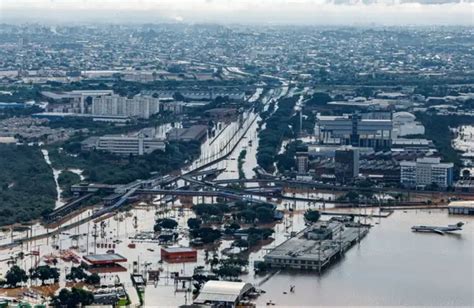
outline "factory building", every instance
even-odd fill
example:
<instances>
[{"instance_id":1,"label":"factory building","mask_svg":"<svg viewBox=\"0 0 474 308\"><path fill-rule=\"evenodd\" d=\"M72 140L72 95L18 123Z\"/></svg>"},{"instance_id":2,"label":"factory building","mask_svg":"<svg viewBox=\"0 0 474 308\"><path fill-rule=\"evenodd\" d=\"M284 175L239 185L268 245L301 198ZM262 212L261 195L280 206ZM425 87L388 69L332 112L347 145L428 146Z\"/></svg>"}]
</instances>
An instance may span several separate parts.
<instances>
[{"instance_id":1,"label":"factory building","mask_svg":"<svg viewBox=\"0 0 474 308\"><path fill-rule=\"evenodd\" d=\"M393 127L391 119L383 118L363 118L361 114L356 114L337 116L323 116L318 114L316 118L316 138L320 144L349 145L356 147L368 147L377 149L390 147L392 139L392 131Z\"/></svg>"},{"instance_id":2,"label":"factory building","mask_svg":"<svg viewBox=\"0 0 474 308\"><path fill-rule=\"evenodd\" d=\"M140 155L149 154L157 150L165 151L166 147L166 142L161 139L150 137L145 137L142 133L137 136L106 135L99 137L90 137L82 142L82 150L97 150L109 152L118 155L128 156L131 155L135 156Z\"/></svg>"},{"instance_id":3,"label":"factory building","mask_svg":"<svg viewBox=\"0 0 474 308\"><path fill-rule=\"evenodd\" d=\"M208 126L204 125L193 125L188 128L175 128L171 130L167 133L167 139L169 140L173 140L186 142L193 141L200 141L204 139L207 135Z\"/></svg>"},{"instance_id":4,"label":"factory building","mask_svg":"<svg viewBox=\"0 0 474 308\"><path fill-rule=\"evenodd\" d=\"M320 270L328 265L335 259L341 255L369 232L369 227L352 221L349 219L338 217L334 217L327 221L319 221L274 248L264 256L264 262L272 268L297 269L304 270Z\"/></svg>"},{"instance_id":5,"label":"factory building","mask_svg":"<svg viewBox=\"0 0 474 308\"><path fill-rule=\"evenodd\" d=\"M407 187L418 187L423 188L429 185L434 184L440 187L445 188L453 184L453 163L441 163L439 157L425 157L416 159L416 161L403 161L400 163L401 171L401 175L400 180L401 184Z\"/></svg>"}]
</instances>

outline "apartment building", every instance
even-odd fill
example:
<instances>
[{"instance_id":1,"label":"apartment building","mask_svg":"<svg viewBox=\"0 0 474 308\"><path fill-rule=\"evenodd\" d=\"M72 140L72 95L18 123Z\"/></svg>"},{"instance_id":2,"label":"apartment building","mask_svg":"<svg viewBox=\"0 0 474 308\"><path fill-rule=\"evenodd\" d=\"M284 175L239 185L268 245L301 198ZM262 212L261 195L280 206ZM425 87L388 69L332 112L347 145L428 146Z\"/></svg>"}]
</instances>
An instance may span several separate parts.
<instances>
[{"instance_id":1,"label":"apartment building","mask_svg":"<svg viewBox=\"0 0 474 308\"><path fill-rule=\"evenodd\" d=\"M136 96L132 98L123 97L118 95L104 95L106 96L94 97L92 104L92 115L108 115L121 116L134 117L146 119L155 114L160 112L160 103L159 99L147 96Z\"/></svg>"},{"instance_id":2,"label":"apartment building","mask_svg":"<svg viewBox=\"0 0 474 308\"><path fill-rule=\"evenodd\" d=\"M435 183L437 186L445 188L453 184L453 163L441 163L440 158L438 157L425 157L423 158L419 158L415 161L403 161L400 163L401 171L401 179L400 177L401 184L407 187L420 187L422 188Z\"/></svg>"}]
</instances>

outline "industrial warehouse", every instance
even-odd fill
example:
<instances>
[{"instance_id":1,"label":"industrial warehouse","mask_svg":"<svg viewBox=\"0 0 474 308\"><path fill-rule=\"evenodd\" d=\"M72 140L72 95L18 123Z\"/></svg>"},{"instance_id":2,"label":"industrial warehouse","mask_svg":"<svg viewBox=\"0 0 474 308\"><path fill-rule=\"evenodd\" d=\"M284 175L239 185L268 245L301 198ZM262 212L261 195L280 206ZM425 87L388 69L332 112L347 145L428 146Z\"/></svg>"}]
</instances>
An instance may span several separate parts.
<instances>
[{"instance_id":1,"label":"industrial warehouse","mask_svg":"<svg viewBox=\"0 0 474 308\"><path fill-rule=\"evenodd\" d=\"M274 268L313 270L321 271L339 256L349 249L352 245L361 240L369 231L370 226L355 222L348 218L337 217L326 221L321 221L305 229L272 250L271 252L264 256L265 263Z\"/></svg>"}]
</instances>

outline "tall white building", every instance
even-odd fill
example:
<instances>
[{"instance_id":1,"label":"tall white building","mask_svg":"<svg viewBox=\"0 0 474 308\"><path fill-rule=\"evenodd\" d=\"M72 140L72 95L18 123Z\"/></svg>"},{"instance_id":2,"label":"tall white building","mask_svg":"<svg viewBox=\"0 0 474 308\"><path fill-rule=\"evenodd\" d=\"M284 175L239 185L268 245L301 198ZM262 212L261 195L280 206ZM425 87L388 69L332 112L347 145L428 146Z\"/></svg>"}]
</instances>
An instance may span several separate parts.
<instances>
[{"instance_id":1,"label":"tall white building","mask_svg":"<svg viewBox=\"0 0 474 308\"><path fill-rule=\"evenodd\" d=\"M118 95L105 95L93 99L92 108L92 115L105 115L134 117L147 119L160 111L160 103L159 99L147 96L136 96L132 98L123 97Z\"/></svg>"},{"instance_id":2,"label":"tall white building","mask_svg":"<svg viewBox=\"0 0 474 308\"><path fill-rule=\"evenodd\" d=\"M410 161L404 161L400 163L401 171L401 176L400 180L402 185L409 187L424 187L433 184L433 183L441 187L445 188L452 185L453 181L453 163L441 163L439 157L426 157L424 158L418 158L416 162Z\"/></svg>"}]
</instances>

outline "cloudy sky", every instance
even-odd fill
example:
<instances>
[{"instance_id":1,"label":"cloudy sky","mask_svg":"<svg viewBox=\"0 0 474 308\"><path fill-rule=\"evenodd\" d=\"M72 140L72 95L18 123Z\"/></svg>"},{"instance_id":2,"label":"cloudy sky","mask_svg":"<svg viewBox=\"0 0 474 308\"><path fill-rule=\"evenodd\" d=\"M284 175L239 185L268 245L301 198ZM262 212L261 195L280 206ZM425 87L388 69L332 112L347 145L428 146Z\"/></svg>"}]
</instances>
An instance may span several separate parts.
<instances>
[{"instance_id":1,"label":"cloudy sky","mask_svg":"<svg viewBox=\"0 0 474 308\"><path fill-rule=\"evenodd\" d=\"M256 24L386 24L413 24L474 25L474 0L0 0L0 21L5 22L28 22L73 23L95 22L132 23L181 21L191 23L198 22Z\"/></svg>"}]
</instances>

